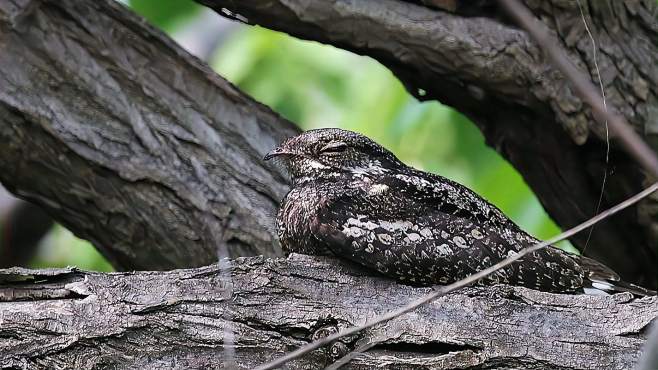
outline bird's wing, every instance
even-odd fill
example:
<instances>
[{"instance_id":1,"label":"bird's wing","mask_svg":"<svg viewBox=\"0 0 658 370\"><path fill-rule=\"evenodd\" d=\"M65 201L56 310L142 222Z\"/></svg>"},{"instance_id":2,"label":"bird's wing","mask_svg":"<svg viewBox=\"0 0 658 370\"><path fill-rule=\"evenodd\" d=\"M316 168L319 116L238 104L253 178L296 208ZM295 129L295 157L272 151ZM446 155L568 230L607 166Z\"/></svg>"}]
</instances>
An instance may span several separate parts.
<instances>
[{"instance_id":1,"label":"bird's wing","mask_svg":"<svg viewBox=\"0 0 658 370\"><path fill-rule=\"evenodd\" d=\"M420 207L431 211L438 212L468 220L478 225L495 229L506 229L523 232L496 207L465 186L440 176L416 170L411 168L408 172L391 175L386 175L379 178L379 182L403 194L405 203L416 208Z\"/></svg>"},{"instance_id":2,"label":"bird's wing","mask_svg":"<svg viewBox=\"0 0 658 370\"><path fill-rule=\"evenodd\" d=\"M340 257L346 258L402 281L418 285L446 284L464 278L505 258L521 249L515 242L527 239L527 234L511 230L500 231L464 218L426 207L422 201L402 194L373 194L355 198L352 192L327 204L312 222L311 226L315 238ZM580 289L582 282L582 272L574 262L560 251L550 248L525 257L519 262L492 275L487 279L488 283L505 283L552 291L574 291Z\"/></svg>"}]
</instances>

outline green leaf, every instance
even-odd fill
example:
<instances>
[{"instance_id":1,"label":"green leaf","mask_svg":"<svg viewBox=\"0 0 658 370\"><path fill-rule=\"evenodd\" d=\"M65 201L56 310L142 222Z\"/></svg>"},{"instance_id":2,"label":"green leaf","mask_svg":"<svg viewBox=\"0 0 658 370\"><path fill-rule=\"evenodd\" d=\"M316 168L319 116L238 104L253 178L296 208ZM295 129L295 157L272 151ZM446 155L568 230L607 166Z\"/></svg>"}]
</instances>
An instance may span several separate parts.
<instances>
[{"instance_id":1,"label":"green leaf","mask_svg":"<svg viewBox=\"0 0 658 370\"><path fill-rule=\"evenodd\" d=\"M188 20L195 15L199 13L202 7L191 0L161 0L157 1L149 0L130 0L129 5L135 12L143 16L151 23L168 32L175 28L183 22Z\"/></svg>"}]
</instances>

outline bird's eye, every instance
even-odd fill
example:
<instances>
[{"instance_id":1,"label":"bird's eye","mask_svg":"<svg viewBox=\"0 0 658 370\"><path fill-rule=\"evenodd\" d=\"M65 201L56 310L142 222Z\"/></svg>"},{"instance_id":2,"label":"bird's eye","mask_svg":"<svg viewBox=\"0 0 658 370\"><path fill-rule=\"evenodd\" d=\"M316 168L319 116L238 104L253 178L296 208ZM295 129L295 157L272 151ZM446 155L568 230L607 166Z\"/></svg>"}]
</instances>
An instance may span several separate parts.
<instances>
[{"instance_id":1,"label":"bird's eye","mask_svg":"<svg viewBox=\"0 0 658 370\"><path fill-rule=\"evenodd\" d=\"M342 152L346 149L347 149L347 144L343 142L337 141L332 141L334 142L330 142L320 149L320 153L323 154L332 154Z\"/></svg>"}]
</instances>

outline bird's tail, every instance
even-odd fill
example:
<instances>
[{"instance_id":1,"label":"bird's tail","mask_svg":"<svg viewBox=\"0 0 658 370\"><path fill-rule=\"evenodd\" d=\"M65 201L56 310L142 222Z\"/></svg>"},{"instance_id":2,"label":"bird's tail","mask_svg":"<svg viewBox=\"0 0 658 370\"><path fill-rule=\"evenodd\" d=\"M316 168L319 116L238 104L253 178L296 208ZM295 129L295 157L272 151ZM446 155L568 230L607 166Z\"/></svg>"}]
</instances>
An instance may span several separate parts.
<instances>
[{"instance_id":1,"label":"bird's tail","mask_svg":"<svg viewBox=\"0 0 658 370\"><path fill-rule=\"evenodd\" d=\"M640 286L625 282L621 280L613 281L590 279L589 282L589 286L585 286L583 289L585 293L595 295L604 293L607 294L611 294L623 292L629 292L637 296L653 296L657 295L657 292L652 290L647 289Z\"/></svg>"},{"instance_id":2,"label":"bird's tail","mask_svg":"<svg viewBox=\"0 0 658 370\"><path fill-rule=\"evenodd\" d=\"M585 272L586 278L584 292L588 294L612 294L622 292L629 292L638 296L653 296L658 295L656 291L650 290L637 285L625 282L621 280L618 274L608 267L597 261L583 256L578 256L577 260Z\"/></svg>"}]
</instances>

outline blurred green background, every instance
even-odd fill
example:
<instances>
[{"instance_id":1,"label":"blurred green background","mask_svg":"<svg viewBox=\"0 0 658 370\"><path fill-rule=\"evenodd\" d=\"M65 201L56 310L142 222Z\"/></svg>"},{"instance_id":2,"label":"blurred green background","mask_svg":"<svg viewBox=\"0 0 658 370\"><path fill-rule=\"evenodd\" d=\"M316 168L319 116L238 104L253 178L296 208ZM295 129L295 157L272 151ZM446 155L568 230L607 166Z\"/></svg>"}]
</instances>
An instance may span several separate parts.
<instances>
[{"instance_id":1,"label":"blurred green background","mask_svg":"<svg viewBox=\"0 0 658 370\"><path fill-rule=\"evenodd\" d=\"M267 29L228 23L207 61L221 75L261 102L267 105L304 129L323 127L339 127L363 133L391 150L405 162L419 168L446 176L471 188L495 204L526 230L540 238L547 238L559 232L518 173L493 150L485 146L483 137L474 125L457 112L436 102L420 103L410 96L390 72L372 59L313 42L302 41ZM184 33L189 37L195 26L202 32L207 29L203 22L228 22L209 16L208 11L189 1L175 0L134 0L125 3L174 38ZM37 259L31 264L36 267L75 265L85 269L107 271L112 268L89 243L79 240L62 227L57 227L45 238ZM562 247L576 251L568 243Z\"/></svg>"}]
</instances>

